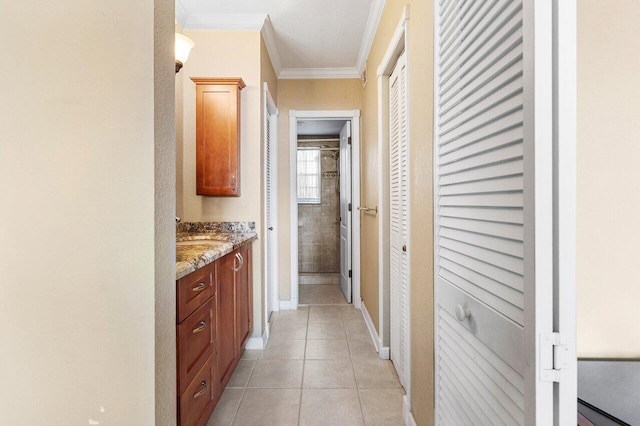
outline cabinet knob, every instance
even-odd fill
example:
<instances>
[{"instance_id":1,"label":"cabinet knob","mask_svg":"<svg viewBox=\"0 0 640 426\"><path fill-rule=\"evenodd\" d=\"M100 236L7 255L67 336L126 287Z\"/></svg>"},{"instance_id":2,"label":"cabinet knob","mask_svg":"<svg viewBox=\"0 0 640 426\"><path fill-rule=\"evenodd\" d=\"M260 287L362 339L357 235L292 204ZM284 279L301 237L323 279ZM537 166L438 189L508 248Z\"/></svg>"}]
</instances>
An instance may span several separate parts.
<instances>
[{"instance_id":1,"label":"cabinet knob","mask_svg":"<svg viewBox=\"0 0 640 426\"><path fill-rule=\"evenodd\" d=\"M405 245L402 246L402 251L405 252L407 251L407 246Z\"/></svg>"},{"instance_id":2,"label":"cabinet knob","mask_svg":"<svg viewBox=\"0 0 640 426\"><path fill-rule=\"evenodd\" d=\"M456 318L460 321L462 322L463 321L471 316L471 312L470 311L467 307L463 307L462 305L458 304L455 309Z\"/></svg>"},{"instance_id":3,"label":"cabinet knob","mask_svg":"<svg viewBox=\"0 0 640 426\"><path fill-rule=\"evenodd\" d=\"M274 228L271 226L272 227L268 227L269 232L270 231L273 231Z\"/></svg>"}]
</instances>

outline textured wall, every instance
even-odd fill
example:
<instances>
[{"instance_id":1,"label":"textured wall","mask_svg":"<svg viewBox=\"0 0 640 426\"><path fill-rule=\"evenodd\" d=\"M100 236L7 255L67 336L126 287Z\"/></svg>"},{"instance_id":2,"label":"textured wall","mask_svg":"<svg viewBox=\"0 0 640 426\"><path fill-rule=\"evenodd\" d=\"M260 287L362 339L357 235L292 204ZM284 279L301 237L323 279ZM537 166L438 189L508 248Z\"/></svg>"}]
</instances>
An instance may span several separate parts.
<instances>
[{"instance_id":1,"label":"textured wall","mask_svg":"<svg viewBox=\"0 0 640 426\"><path fill-rule=\"evenodd\" d=\"M640 330L636 314L640 291L637 264L640 257L638 213L640 209L640 80L637 73L640 68L640 38L637 33L640 20L640 2L633 0L620 0L604 3L594 0L581 0L577 4L577 239L577 349L579 357L628 358L640 358Z\"/></svg>"},{"instance_id":2,"label":"textured wall","mask_svg":"<svg viewBox=\"0 0 640 426\"><path fill-rule=\"evenodd\" d=\"M406 48L408 65L409 127L410 242L408 248L410 259L411 315L411 357L412 413L419 426L433 424L433 200L432 185L433 79L433 2L429 0L387 0L367 63L369 81L364 91L363 104L362 205L380 205L378 198L378 116L378 92L376 72L388 47L406 5L410 5L410 17L408 27L408 44ZM375 325L379 328L379 284L378 267L379 216L363 215L361 248L362 264L362 297Z\"/></svg>"},{"instance_id":3,"label":"textured wall","mask_svg":"<svg viewBox=\"0 0 640 426\"><path fill-rule=\"evenodd\" d=\"M172 98L163 86L154 88L154 76L171 90L170 57L173 23L165 24L170 15L154 23L154 6L171 9L165 2L120 0L100 1L69 0L62 5L52 2L2 2L0 17L0 49L11 62L0 82L0 135L0 191L3 201L0 220L0 423L14 426L43 424L58 425L155 425L155 399L156 259L172 266L165 250L156 258L156 236L164 243L168 235L165 226L157 235L155 168L155 144L172 138L173 115L155 111L155 93L173 110ZM154 38L160 42L154 53ZM160 203L165 212L166 200Z\"/></svg>"}]
</instances>

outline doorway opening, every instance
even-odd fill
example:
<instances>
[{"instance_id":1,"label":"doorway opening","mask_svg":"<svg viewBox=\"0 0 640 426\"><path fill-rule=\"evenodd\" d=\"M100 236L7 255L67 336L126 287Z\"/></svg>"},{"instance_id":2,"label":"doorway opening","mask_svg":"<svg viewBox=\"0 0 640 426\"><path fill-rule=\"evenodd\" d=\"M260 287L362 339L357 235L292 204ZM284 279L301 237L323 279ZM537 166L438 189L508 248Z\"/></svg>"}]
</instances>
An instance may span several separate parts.
<instances>
[{"instance_id":1,"label":"doorway opening","mask_svg":"<svg viewBox=\"0 0 640 426\"><path fill-rule=\"evenodd\" d=\"M353 200L359 199L359 179L353 178L359 174L359 163L359 111L291 111L291 196L292 300L303 305L355 304L359 308L359 216L353 214L354 206Z\"/></svg>"},{"instance_id":2,"label":"doorway opening","mask_svg":"<svg viewBox=\"0 0 640 426\"><path fill-rule=\"evenodd\" d=\"M345 120L316 120L312 121L300 120L297 124L298 131L297 152L298 231L299 304L346 304L351 295L342 293L340 285L341 266L343 255L341 248L341 199L344 198L341 189L345 176L341 166L340 149L340 133L350 126L350 122Z\"/></svg>"}]
</instances>

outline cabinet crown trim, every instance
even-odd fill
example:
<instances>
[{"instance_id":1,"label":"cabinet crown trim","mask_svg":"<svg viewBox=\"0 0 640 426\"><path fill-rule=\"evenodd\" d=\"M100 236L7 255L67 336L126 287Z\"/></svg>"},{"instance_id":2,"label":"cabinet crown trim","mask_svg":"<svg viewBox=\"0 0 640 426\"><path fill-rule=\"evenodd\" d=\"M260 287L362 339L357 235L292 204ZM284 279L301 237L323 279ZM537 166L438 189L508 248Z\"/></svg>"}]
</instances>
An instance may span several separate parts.
<instances>
[{"instance_id":1,"label":"cabinet crown trim","mask_svg":"<svg viewBox=\"0 0 640 426\"><path fill-rule=\"evenodd\" d=\"M240 90L247 86L241 77L222 77L218 78L208 77L191 77L191 79L196 85L203 84L216 84L220 85L222 84L229 85L234 84L232 85L237 85Z\"/></svg>"}]
</instances>

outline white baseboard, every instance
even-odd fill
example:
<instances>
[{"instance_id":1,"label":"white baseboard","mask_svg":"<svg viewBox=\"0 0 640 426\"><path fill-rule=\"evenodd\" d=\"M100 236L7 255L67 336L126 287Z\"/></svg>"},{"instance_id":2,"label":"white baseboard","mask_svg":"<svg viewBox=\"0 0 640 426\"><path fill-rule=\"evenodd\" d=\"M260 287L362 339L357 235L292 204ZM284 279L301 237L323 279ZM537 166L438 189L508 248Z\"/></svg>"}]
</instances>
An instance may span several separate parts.
<instances>
[{"instance_id":1,"label":"white baseboard","mask_svg":"<svg viewBox=\"0 0 640 426\"><path fill-rule=\"evenodd\" d=\"M380 349L379 354L381 359L385 359L386 360L390 359L390 348L388 347L383 347L383 345Z\"/></svg>"},{"instance_id":2,"label":"white baseboard","mask_svg":"<svg viewBox=\"0 0 640 426\"><path fill-rule=\"evenodd\" d=\"M298 305L298 299L296 298L291 298L291 300L282 300L279 302L279 306L280 310L293 310L297 309Z\"/></svg>"},{"instance_id":3,"label":"white baseboard","mask_svg":"<svg viewBox=\"0 0 640 426\"><path fill-rule=\"evenodd\" d=\"M263 333L262 337L253 337L249 338L246 344L245 349L249 349L254 350L256 349L261 350L266 348L269 338L269 324L267 324Z\"/></svg>"},{"instance_id":4,"label":"white baseboard","mask_svg":"<svg viewBox=\"0 0 640 426\"><path fill-rule=\"evenodd\" d=\"M403 398L403 417L404 425L407 426L417 426L417 424L411 412L411 406L408 395L404 395Z\"/></svg>"},{"instance_id":5,"label":"white baseboard","mask_svg":"<svg viewBox=\"0 0 640 426\"><path fill-rule=\"evenodd\" d=\"M375 346L376 350L379 354L380 358L389 359L388 348L383 348L381 340L376 330L372 320L369 314L363 300L360 307L361 311L373 342ZM386 358L382 357L386 354Z\"/></svg>"}]
</instances>

